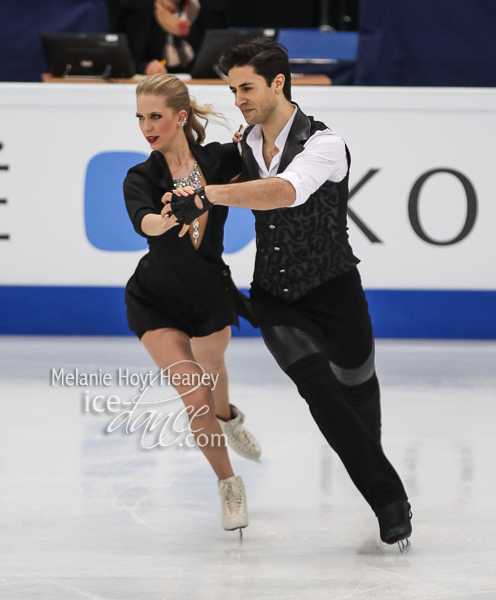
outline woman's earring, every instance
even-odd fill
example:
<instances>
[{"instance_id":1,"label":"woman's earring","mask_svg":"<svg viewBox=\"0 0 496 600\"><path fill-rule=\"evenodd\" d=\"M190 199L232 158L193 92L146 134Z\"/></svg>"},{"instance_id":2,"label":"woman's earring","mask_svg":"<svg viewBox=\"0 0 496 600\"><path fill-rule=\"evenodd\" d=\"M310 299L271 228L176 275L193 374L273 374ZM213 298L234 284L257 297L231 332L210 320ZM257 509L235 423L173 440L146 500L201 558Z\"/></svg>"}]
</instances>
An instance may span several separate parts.
<instances>
[{"instance_id":1,"label":"woman's earring","mask_svg":"<svg viewBox=\"0 0 496 600\"><path fill-rule=\"evenodd\" d=\"M187 121L187 119L185 116L182 122L178 122L178 125L182 127L184 127Z\"/></svg>"}]
</instances>

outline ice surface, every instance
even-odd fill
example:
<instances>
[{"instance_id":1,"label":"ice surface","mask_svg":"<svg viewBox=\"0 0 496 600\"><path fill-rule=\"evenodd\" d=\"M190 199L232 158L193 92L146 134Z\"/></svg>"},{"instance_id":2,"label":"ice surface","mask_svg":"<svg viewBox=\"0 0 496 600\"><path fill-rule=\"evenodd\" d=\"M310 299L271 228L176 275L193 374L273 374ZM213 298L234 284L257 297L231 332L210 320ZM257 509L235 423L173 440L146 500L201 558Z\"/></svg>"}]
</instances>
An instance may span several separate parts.
<instances>
[{"instance_id":1,"label":"ice surface","mask_svg":"<svg viewBox=\"0 0 496 600\"><path fill-rule=\"evenodd\" d=\"M136 338L48 338L0 337L0 516L0 598L30 600L183 600L346 599L369 600L496 600L496 342L378 341L377 360L383 395L384 449L404 479L414 511L412 549L406 556L379 541L376 519L319 432L297 390L277 366L259 339L233 339L228 354L232 401L247 414L246 426L255 433L264 448L261 465L231 454L236 474L242 475L247 489L250 523L240 544L238 534L222 530L216 478L199 450L177 445L144 451L138 434L103 433L114 415L83 412L85 388L50 385L50 369L114 372L119 368L143 372L155 368ZM115 386L88 388L91 394L117 395L126 400L133 396L132 390Z\"/></svg>"}]
</instances>

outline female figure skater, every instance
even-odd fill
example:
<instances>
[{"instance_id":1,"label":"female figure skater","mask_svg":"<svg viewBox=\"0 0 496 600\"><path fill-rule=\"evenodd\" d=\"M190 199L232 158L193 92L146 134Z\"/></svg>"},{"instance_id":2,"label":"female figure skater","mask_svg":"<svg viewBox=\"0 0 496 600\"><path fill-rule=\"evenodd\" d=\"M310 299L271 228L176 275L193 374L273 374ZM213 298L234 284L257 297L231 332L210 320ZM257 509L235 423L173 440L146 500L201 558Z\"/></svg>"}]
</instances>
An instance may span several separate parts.
<instances>
[{"instance_id":1,"label":"female figure skater","mask_svg":"<svg viewBox=\"0 0 496 600\"><path fill-rule=\"evenodd\" d=\"M241 171L239 153L234 144L212 143L202 147L206 128L199 122L198 117L205 120L212 111L209 106L198 107L189 95L186 85L173 75L155 74L143 80L137 87L137 117L142 131L153 151L146 161L131 168L124 181L124 194L127 210L136 231L148 239L149 251L140 261L126 288L127 315L130 329L136 333L159 368L181 376L176 379L193 381L205 372L218 381L212 390L204 384L197 389L182 384L175 386L188 409L192 432L202 450L217 476L222 506L222 526L227 530L247 527L248 519L245 490L241 477L234 476L226 447L221 443L223 431L231 447L246 458L257 460L262 452L258 442L243 426L244 416L228 399L228 379L223 357L231 336L230 325L239 325L238 314L246 315L241 294L233 284L228 266L223 262L223 231L228 209L220 206L194 221L191 234L180 238L171 229L175 223L166 216L163 201L173 189L186 185L198 187L211 183L227 183Z\"/></svg>"}]
</instances>

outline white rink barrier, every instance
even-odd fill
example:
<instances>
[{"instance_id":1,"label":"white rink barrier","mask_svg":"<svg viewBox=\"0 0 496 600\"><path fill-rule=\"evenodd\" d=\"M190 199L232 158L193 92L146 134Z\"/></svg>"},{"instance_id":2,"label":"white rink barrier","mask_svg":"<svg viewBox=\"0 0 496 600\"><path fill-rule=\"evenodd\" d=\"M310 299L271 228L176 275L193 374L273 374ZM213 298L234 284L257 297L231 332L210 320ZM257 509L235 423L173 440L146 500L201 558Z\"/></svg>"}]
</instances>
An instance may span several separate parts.
<instances>
[{"instance_id":1,"label":"white rink barrier","mask_svg":"<svg viewBox=\"0 0 496 600\"><path fill-rule=\"evenodd\" d=\"M377 336L389 337L427 337L496 338L496 268L496 243L493 230L496 217L491 162L496 153L496 90L488 89L294 87L293 98L303 109L341 134L351 150L349 235L367 291ZM123 289L145 249L146 241L135 234L126 213L122 195L122 179L130 166L145 159L149 151L135 118L135 90L133 85L71 84L0 84L0 333L47 334L128 334L123 301ZM246 289L251 283L255 249L253 219L250 210L232 209L225 236L226 258L239 288ZM209 102L228 119L229 127L211 123L206 141L228 141L243 121L227 86L190 86L190 90L199 102ZM244 324L243 334L255 333Z\"/></svg>"}]
</instances>

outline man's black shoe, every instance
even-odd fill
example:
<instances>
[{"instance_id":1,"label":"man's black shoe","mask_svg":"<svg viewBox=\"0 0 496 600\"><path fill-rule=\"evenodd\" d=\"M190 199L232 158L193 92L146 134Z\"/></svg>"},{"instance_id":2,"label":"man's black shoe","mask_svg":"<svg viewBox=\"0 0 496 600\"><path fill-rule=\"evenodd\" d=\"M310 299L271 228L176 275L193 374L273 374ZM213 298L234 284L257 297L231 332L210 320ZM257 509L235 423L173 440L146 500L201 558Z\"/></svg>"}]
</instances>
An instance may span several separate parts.
<instances>
[{"instance_id":1,"label":"man's black shoe","mask_svg":"<svg viewBox=\"0 0 496 600\"><path fill-rule=\"evenodd\" d=\"M411 505L406 501L399 501L386 506L377 513L377 517L379 522L381 540L388 544L393 544L398 542L400 549L402 553L406 552L410 546L408 539L412 533L411 516L412 518Z\"/></svg>"}]
</instances>

